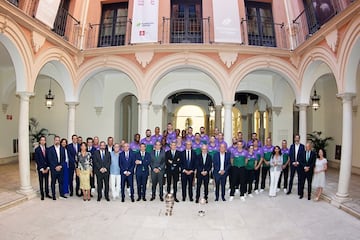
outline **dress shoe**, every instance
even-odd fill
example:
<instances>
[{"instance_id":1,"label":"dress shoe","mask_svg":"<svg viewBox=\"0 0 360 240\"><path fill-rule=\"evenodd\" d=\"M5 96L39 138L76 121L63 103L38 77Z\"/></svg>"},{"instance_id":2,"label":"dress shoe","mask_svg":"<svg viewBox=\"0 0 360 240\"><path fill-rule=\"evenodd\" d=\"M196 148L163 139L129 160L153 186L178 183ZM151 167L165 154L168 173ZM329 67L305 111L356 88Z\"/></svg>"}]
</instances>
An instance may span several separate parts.
<instances>
[{"instance_id":1,"label":"dress shoe","mask_svg":"<svg viewBox=\"0 0 360 240\"><path fill-rule=\"evenodd\" d=\"M56 197L54 195L52 199L55 200L56 200Z\"/></svg>"},{"instance_id":2,"label":"dress shoe","mask_svg":"<svg viewBox=\"0 0 360 240\"><path fill-rule=\"evenodd\" d=\"M110 201L109 196L108 198L107 196L106 201Z\"/></svg>"},{"instance_id":3,"label":"dress shoe","mask_svg":"<svg viewBox=\"0 0 360 240\"><path fill-rule=\"evenodd\" d=\"M60 195L60 198L65 199L67 199L67 196L63 195Z\"/></svg>"},{"instance_id":4,"label":"dress shoe","mask_svg":"<svg viewBox=\"0 0 360 240\"><path fill-rule=\"evenodd\" d=\"M76 193L77 198L78 197L81 197L81 194Z\"/></svg>"},{"instance_id":5,"label":"dress shoe","mask_svg":"<svg viewBox=\"0 0 360 240\"><path fill-rule=\"evenodd\" d=\"M308 200L311 200L311 196L308 196Z\"/></svg>"},{"instance_id":6,"label":"dress shoe","mask_svg":"<svg viewBox=\"0 0 360 240\"><path fill-rule=\"evenodd\" d=\"M141 200L140 196L139 199L138 197L136 201L140 201Z\"/></svg>"},{"instance_id":7,"label":"dress shoe","mask_svg":"<svg viewBox=\"0 0 360 240\"><path fill-rule=\"evenodd\" d=\"M160 201L163 202L164 201L163 197L160 197Z\"/></svg>"},{"instance_id":8,"label":"dress shoe","mask_svg":"<svg viewBox=\"0 0 360 240\"><path fill-rule=\"evenodd\" d=\"M175 202L179 202L179 201L176 197L174 200Z\"/></svg>"},{"instance_id":9,"label":"dress shoe","mask_svg":"<svg viewBox=\"0 0 360 240\"><path fill-rule=\"evenodd\" d=\"M156 200L155 199L155 197L151 197L150 201Z\"/></svg>"},{"instance_id":10,"label":"dress shoe","mask_svg":"<svg viewBox=\"0 0 360 240\"><path fill-rule=\"evenodd\" d=\"M93 196L91 193L90 195L91 199Z\"/></svg>"},{"instance_id":11,"label":"dress shoe","mask_svg":"<svg viewBox=\"0 0 360 240\"><path fill-rule=\"evenodd\" d=\"M99 203L101 201L101 197L98 197L97 200Z\"/></svg>"},{"instance_id":12,"label":"dress shoe","mask_svg":"<svg viewBox=\"0 0 360 240\"><path fill-rule=\"evenodd\" d=\"M299 199L302 199L304 197L301 195L300 194Z\"/></svg>"},{"instance_id":13,"label":"dress shoe","mask_svg":"<svg viewBox=\"0 0 360 240\"><path fill-rule=\"evenodd\" d=\"M44 196L41 196L41 200L44 200Z\"/></svg>"},{"instance_id":14,"label":"dress shoe","mask_svg":"<svg viewBox=\"0 0 360 240\"><path fill-rule=\"evenodd\" d=\"M193 198L190 198L190 201L193 202Z\"/></svg>"},{"instance_id":15,"label":"dress shoe","mask_svg":"<svg viewBox=\"0 0 360 240\"><path fill-rule=\"evenodd\" d=\"M121 202L125 202L124 197L123 199L122 197Z\"/></svg>"},{"instance_id":16,"label":"dress shoe","mask_svg":"<svg viewBox=\"0 0 360 240\"><path fill-rule=\"evenodd\" d=\"M70 192L70 196L72 197L73 196L73 192Z\"/></svg>"},{"instance_id":17,"label":"dress shoe","mask_svg":"<svg viewBox=\"0 0 360 240\"><path fill-rule=\"evenodd\" d=\"M224 198L222 198L222 201L226 201L226 199Z\"/></svg>"},{"instance_id":18,"label":"dress shoe","mask_svg":"<svg viewBox=\"0 0 360 240\"><path fill-rule=\"evenodd\" d=\"M145 197L141 200L146 201L147 201L147 199Z\"/></svg>"},{"instance_id":19,"label":"dress shoe","mask_svg":"<svg viewBox=\"0 0 360 240\"><path fill-rule=\"evenodd\" d=\"M199 201L200 200L196 199L195 203L199 203Z\"/></svg>"},{"instance_id":20,"label":"dress shoe","mask_svg":"<svg viewBox=\"0 0 360 240\"><path fill-rule=\"evenodd\" d=\"M46 198L50 198L51 199L53 197L48 194L46 194Z\"/></svg>"},{"instance_id":21,"label":"dress shoe","mask_svg":"<svg viewBox=\"0 0 360 240\"><path fill-rule=\"evenodd\" d=\"M208 203L208 199L206 199L206 205Z\"/></svg>"},{"instance_id":22,"label":"dress shoe","mask_svg":"<svg viewBox=\"0 0 360 240\"><path fill-rule=\"evenodd\" d=\"M131 202L135 202L134 198L131 198Z\"/></svg>"},{"instance_id":23,"label":"dress shoe","mask_svg":"<svg viewBox=\"0 0 360 240\"><path fill-rule=\"evenodd\" d=\"M289 191L285 194L290 195L292 193Z\"/></svg>"},{"instance_id":24,"label":"dress shoe","mask_svg":"<svg viewBox=\"0 0 360 240\"><path fill-rule=\"evenodd\" d=\"M182 198L183 203L185 200L185 198Z\"/></svg>"},{"instance_id":25,"label":"dress shoe","mask_svg":"<svg viewBox=\"0 0 360 240\"><path fill-rule=\"evenodd\" d=\"M215 198L216 203L218 201L220 200L217 198Z\"/></svg>"}]
</instances>

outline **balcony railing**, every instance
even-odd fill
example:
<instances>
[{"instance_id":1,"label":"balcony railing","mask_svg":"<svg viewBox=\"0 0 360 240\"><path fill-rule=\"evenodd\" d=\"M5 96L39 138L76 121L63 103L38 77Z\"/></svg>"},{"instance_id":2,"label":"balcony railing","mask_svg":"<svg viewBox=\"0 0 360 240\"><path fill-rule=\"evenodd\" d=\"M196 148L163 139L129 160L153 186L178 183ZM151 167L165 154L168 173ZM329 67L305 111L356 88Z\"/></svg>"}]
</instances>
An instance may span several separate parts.
<instances>
[{"instance_id":1,"label":"balcony railing","mask_svg":"<svg viewBox=\"0 0 360 240\"><path fill-rule=\"evenodd\" d=\"M122 46L130 44L131 34L131 29L132 23L131 18L127 20L118 22L115 24L89 24L88 35L86 44L87 48L105 47L114 46Z\"/></svg>"},{"instance_id":2,"label":"balcony railing","mask_svg":"<svg viewBox=\"0 0 360 240\"><path fill-rule=\"evenodd\" d=\"M262 21L264 22L250 21L243 19L241 21L241 31L243 39L243 44L248 45L270 47L275 47L285 49L289 49L289 40L287 32L284 23L277 23Z\"/></svg>"},{"instance_id":3,"label":"balcony railing","mask_svg":"<svg viewBox=\"0 0 360 240\"><path fill-rule=\"evenodd\" d=\"M323 12L317 9L312 6L305 8L293 21L293 31L292 35L294 36L294 49L305 41L320 29L322 25L341 12L349 6L351 2L355 2L355 0L351 1L344 1L330 0L331 6L327 6L327 11Z\"/></svg>"},{"instance_id":4,"label":"balcony railing","mask_svg":"<svg viewBox=\"0 0 360 240\"><path fill-rule=\"evenodd\" d=\"M8 2L9 2L17 7L19 7L19 0L8 0Z\"/></svg>"},{"instance_id":5,"label":"balcony railing","mask_svg":"<svg viewBox=\"0 0 360 240\"><path fill-rule=\"evenodd\" d=\"M80 38L79 40L80 34L81 29L80 25L80 21L73 17L67 10L60 8L57 15L56 19L55 19L53 31L57 34L62 37L73 45L79 47Z\"/></svg>"},{"instance_id":6,"label":"balcony railing","mask_svg":"<svg viewBox=\"0 0 360 240\"><path fill-rule=\"evenodd\" d=\"M210 17L206 18L167 18L163 17L162 26L162 36L160 42L161 44L180 43L212 43L210 36Z\"/></svg>"}]
</instances>

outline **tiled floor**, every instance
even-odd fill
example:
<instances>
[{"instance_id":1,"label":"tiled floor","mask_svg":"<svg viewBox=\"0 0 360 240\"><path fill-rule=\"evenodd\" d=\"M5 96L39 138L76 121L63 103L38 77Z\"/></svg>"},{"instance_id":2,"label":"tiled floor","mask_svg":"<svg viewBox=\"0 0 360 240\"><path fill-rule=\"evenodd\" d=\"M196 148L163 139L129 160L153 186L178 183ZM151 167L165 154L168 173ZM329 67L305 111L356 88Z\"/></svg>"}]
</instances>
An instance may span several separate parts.
<instances>
[{"instance_id":1,"label":"tiled floor","mask_svg":"<svg viewBox=\"0 0 360 240\"><path fill-rule=\"evenodd\" d=\"M212 191L210 195L209 203L204 208L192 202L184 202L176 203L174 207L174 215L170 217L164 217L165 204L157 199L153 202L148 201L131 203L128 198L124 204L118 200L109 202L104 201L96 202L94 198L91 202L83 202L79 197L73 197L66 200L53 201L49 199L42 201L38 198L29 200L0 212L0 239L116 239L230 239L351 239L357 239L360 235L360 220L334 207L325 201L316 202L305 200L299 200L295 194L287 196L281 191L276 198L269 198L265 192L248 199L244 202L240 201L238 196L233 202L214 202ZM18 186L17 164L0 166L0 191L14 193ZM336 170L329 170L328 175L328 186L324 193L330 195L336 193L336 185L333 180L337 180ZM359 177L353 175L350 192L354 198L353 203L359 200ZM32 169L32 184L37 187L36 173ZM206 211L206 215L202 217L198 216L198 211L202 209Z\"/></svg>"}]
</instances>

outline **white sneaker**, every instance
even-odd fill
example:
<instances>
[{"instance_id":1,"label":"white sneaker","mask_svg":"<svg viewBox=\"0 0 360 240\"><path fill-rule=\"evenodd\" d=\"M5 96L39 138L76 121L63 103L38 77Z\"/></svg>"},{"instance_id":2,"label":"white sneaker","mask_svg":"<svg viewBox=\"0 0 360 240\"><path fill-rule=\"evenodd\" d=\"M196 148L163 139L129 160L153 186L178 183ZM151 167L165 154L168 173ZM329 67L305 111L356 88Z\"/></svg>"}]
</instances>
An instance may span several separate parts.
<instances>
[{"instance_id":1,"label":"white sneaker","mask_svg":"<svg viewBox=\"0 0 360 240\"><path fill-rule=\"evenodd\" d=\"M242 197L241 195L240 200L244 202L245 201L245 197L243 195Z\"/></svg>"},{"instance_id":2,"label":"white sneaker","mask_svg":"<svg viewBox=\"0 0 360 240\"><path fill-rule=\"evenodd\" d=\"M264 189L260 189L260 193L264 192Z\"/></svg>"},{"instance_id":3,"label":"white sneaker","mask_svg":"<svg viewBox=\"0 0 360 240\"><path fill-rule=\"evenodd\" d=\"M283 189L284 193L287 193L287 189L285 188Z\"/></svg>"},{"instance_id":4,"label":"white sneaker","mask_svg":"<svg viewBox=\"0 0 360 240\"><path fill-rule=\"evenodd\" d=\"M280 188L277 188L276 192L280 192Z\"/></svg>"},{"instance_id":5,"label":"white sneaker","mask_svg":"<svg viewBox=\"0 0 360 240\"><path fill-rule=\"evenodd\" d=\"M249 197L252 198L253 198L253 195L252 194L248 194Z\"/></svg>"},{"instance_id":6,"label":"white sneaker","mask_svg":"<svg viewBox=\"0 0 360 240\"><path fill-rule=\"evenodd\" d=\"M229 201L233 201L234 197L232 195L229 199Z\"/></svg>"},{"instance_id":7,"label":"white sneaker","mask_svg":"<svg viewBox=\"0 0 360 240\"><path fill-rule=\"evenodd\" d=\"M91 188L91 194L95 194L95 188Z\"/></svg>"},{"instance_id":8,"label":"white sneaker","mask_svg":"<svg viewBox=\"0 0 360 240\"><path fill-rule=\"evenodd\" d=\"M246 192L244 195L245 199L248 195Z\"/></svg>"},{"instance_id":9,"label":"white sneaker","mask_svg":"<svg viewBox=\"0 0 360 240\"><path fill-rule=\"evenodd\" d=\"M236 189L235 192L237 195L239 193L239 189Z\"/></svg>"},{"instance_id":10,"label":"white sneaker","mask_svg":"<svg viewBox=\"0 0 360 240\"><path fill-rule=\"evenodd\" d=\"M259 194L259 191L257 190L253 191L256 193L254 194Z\"/></svg>"}]
</instances>

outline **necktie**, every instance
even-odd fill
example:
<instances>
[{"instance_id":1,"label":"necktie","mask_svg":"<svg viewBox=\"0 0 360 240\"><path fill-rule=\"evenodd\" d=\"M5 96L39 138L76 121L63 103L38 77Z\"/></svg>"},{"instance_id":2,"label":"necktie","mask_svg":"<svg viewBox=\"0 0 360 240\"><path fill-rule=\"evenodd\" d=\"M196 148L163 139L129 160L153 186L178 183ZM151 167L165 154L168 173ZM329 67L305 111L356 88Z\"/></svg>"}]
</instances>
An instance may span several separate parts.
<instances>
[{"instance_id":1,"label":"necktie","mask_svg":"<svg viewBox=\"0 0 360 240\"><path fill-rule=\"evenodd\" d=\"M190 164L190 151L187 151L187 163L189 167Z\"/></svg>"},{"instance_id":2,"label":"necktie","mask_svg":"<svg viewBox=\"0 0 360 240\"><path fill-rule=\"evenodd\" d=\"M42 146L41 149L42 147L42 151L44 158L45 156L45 147Z\"/></svg>"},{"instance_id":3,"label":"necktie","mask_svg":"<svg viewBox=\"0 0 360 240\"><path fill-rule=\"evenodd\" d=\"M103 161L104 158L104 154L102 150L101 152L101 158Z\"/></svg>"},{"instance_id":4,"label":"necktie","mask_svg":"<svg viewBox=\"0 0 360 240\"><path fill-rule=\"evenodd\" d=\"M175 154L174 151L172 151L172 157L173 159Z\"/></svg>"},{"instance_id":5,"label":"necktie","mask_svg":"<svg viewBox=\"0 0 360 240\"><path fill-rule=\"evenodd\" d=\"M308 162L308 161L310 157L310 153L311 152L307 151L306 161Z\"/></svg>"},{"instance_id":6,"label":"necktie","mask_svg":"<svg viewBox=\"0 0 360 240\"><path fill-rule=\"evenodd\" d=\"M127 161L129 157L129 153L127 151L125 155L126 159Z\"/></svg>"},{"instance_id":7,"label":"necktie","mask_svg":"<svg viewBox=\"0 0 360 240\"><path fill-rule=\"evenodd\" d=\"M159 151L156 151L156 158L160 157L159 156Z\"/></svg>"}]
</instances>

